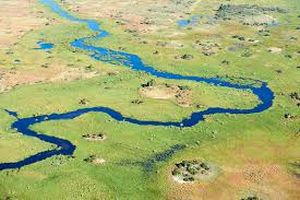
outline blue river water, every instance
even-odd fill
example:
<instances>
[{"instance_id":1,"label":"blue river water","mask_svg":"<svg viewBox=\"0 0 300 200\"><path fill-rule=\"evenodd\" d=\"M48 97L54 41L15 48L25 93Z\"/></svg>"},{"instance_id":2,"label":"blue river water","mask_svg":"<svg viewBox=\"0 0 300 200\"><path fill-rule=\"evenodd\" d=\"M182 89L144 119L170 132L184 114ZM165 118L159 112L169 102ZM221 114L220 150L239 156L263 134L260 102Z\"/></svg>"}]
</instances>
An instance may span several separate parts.
<instances>
[{"instance_id":1,"label":"blue river water","mask_svg":"<svg viewBox=\"0 0 300 200\"><path fill-rule=\"evenodd\" d=\"M89 39L100 39L109 36L109 33L101 28L100 24L96 20L81 19L72 15L63 9L53 0L39 0L42 4L61 17L74 22L79 23L86 24L89 29L98 34L96 36L79 38L69 44L75 48L90 52L91 57L102 62L110 63L115 65L127 67L135 71L139 71L147 73L158 78L173 80L184 80L196 82L204 82L216 86L250 91L259 98L260 103L253 108L247 109L224 108L216 107L209 108L203 111L198 111L193 113L188 117L176 122L154 121L149 121L126 117L119 112L108 107L97 106L97 107L84 108L64 113L56 113L25 118L19 118L17 112L6 110L8 114L16 118L16 121L12 123L11 127L24 135L36 138L42 141L57 145L55 149L44 151L28 157L18 162L4 163L0 163L0 170L9 169L17 169L38 162L56 155L66 155L71 156L74 152L76 148L70 141L41 133L31 130L30 126L47 121L66 120L71 120L82 115L89 113L105 113L115 120L120 122L129 123L141 126L169 126L182 128L191 127L204 120L204 117L209 115L226 113L229 114L250 114L262 112L271 107L273 103L274 95L266 83L261 81L256 81L256 84L250 84L246 85L233 83L217 78L209 78L194 76L188 76L160 71L144 63L139 56L120 51L89 45L85 41Z\"/></svg>"},{"instance_id":2,"label":"blue river water","mask_svg":"<svg viewBox=\"0 0 300 200\"><path fill-rule=\"evenodd\" d=\"M54 46L54 44L41 41L38 41L37 44L38 45L40 46L37 48L33 48L36 50L42 50L47 51L53 48Z\"/></svg>"},{"instance_id":3,"label":"blue river water","mask_svg":"<svg viewBox=\"0 0 300 200\"><path fill-rule=\"evenodd\" d=\"M196 15L194 15L187 19L182 19L177 21L177 25L182 28L189 27L187 26L192 26L198 23L200 17Z\"/></svg>"}]
</instances>

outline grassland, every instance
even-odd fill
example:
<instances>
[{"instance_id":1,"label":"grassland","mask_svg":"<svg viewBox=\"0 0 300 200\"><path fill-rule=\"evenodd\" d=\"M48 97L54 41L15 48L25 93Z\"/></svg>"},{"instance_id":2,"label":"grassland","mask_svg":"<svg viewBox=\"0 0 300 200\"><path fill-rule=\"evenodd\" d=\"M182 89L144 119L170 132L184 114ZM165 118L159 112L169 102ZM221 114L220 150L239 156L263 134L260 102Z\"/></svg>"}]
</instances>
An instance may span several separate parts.
<instances>
[{"instance_id":1,"label":"grassland","mask_svg":"<svg viewBox=\"0 0 300 200\"><path fill-rule=\"evenodd\" d=\"M290 163L300 160L299 121L300 111L296 100L289 95L294 92L300 93L299 86L300 69L299 48L300 31L296 29L300 20L298 15L300 8L295 0L274 0L254 1L250 3L265 6L272 4L288 10L287 14L274 14L280 25L269 27L245 26L236 21L215 21L211 24L206 22L208 16L212 16L220 4L220 1L200 1L188 9L191 15L201 13L204 17L196 26L185 28L177 28L174 16L165 15L162 21L158 20L151 31L144 32L144 27L138 27L133 33L130 24L121 25L108 15L99 16L100 3L90 7L92 0L84 0L73 3L63 3L64 7L74 11L77 15L88 18L96 18L112 35L102 40L89 40L91 44L114 49L121 49L138 55L147 63L158 69L181 74L211 77L237 78L242 77L266 81L275 94L274 106L265 112L251 115L218 115L210 116L203 122L191 128L183 129L164 127L139 126L111 120L107 115L91 113L72 120L50 122L34 125L33 129L43 133L67 139L77 146L74 157L57 156L18 170L0 171L0 199L206 199L240 199L250 193L265 199L299 199L299 173L290 167ZM18 111L20 117L28 117L37 114L59 113L84 107L107 106L119 111L126 116L147 120L176 121L188 116L194 111L214 107L239 108L251 108L259 102L248 90L243 92L225 88L187 82L157 79L146 74L131 71L123 67L104 64L91 59L87 53L70 48L69 43L76 38L92 34L86 27L65 21L53 14L43 6L36 4L33 9L43 11L44 17L55 19L53 24L28 32L13 45L0 49L1 67L4 73L1 84L5 86L4 92L0 94L0 162L14 162L39 151L55 148L50 145L21 135L15 131L10 129L10 125L15 119L7 114L3 109ZM214 180L189 184L179 184L174 181L171 174L174 164L187 159L200 159L212 162L221 169L220 175ZM171 100L162 100L147 98L138 93L141 85L153 79L160 84L188 85L192 92L192 107L181 107ZM203 54L203 49L195 44L197 40L216 43L222 48L209 57ZM152 159L176 144L186 145L185 149L163 160ZM32 49L40 39L55 44L55 48L49 53ZM83 140L82 135L90 133L104 133L108 138L100 143ZM98 155L106 161L103 165L94 165L83 160L91 155ZM237 40L233 35L238 35L260 41L257 43ZM277 47L283 50L278 53L268 53L269 47ZM120 5L111 3L112 9L124 9L125 5ZM138 16L147 17L147 12L140 11L132 12ZM153 160L153 169L145 168L145 162ZM261 36L260 29L268 29L270 36ZM188 60L179 58L185 54L192 55L194 59ZM250 2L235 0L227 3L241 4ZM140 8L147 10L147 1L140 3ZM140 99L144 102L138 105L131 103L136 99ZM249 57L243 57L245 51L252 53ZM88 100L84 106L79 103L82 99ZM237 47L233 52L228 47ZM182 17L190 16L182 12ZM14 54L6 54L11 50ZM227 60L229 65L221 61ZM13 79L19 81L9 82Z\"/></svg>"}]
</instances>

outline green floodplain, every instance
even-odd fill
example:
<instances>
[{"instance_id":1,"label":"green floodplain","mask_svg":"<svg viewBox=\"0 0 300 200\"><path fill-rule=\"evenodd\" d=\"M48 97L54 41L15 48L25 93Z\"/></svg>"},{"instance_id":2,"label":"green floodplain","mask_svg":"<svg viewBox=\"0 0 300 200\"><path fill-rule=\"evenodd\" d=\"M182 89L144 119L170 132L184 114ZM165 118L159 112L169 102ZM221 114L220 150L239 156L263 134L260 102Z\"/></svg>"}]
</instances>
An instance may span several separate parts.
<instances>
[{"instance_id":1,"label":"green floodplain","mask_svg":"<svg viewBox=\"0 0 300 200\"><path fill-rule=\"evenodd\" d=\"M185 27L178 27L175 20L167 26L148 33L129 31L111 18L102 19L92 15L77 13L72 8L78 5L98 2L89 0L81 0L74 2L56 1L63 7L74 15L84 18L96 19L111 35L100 40L88 40L90 44L111 49L123 49L142 58L144 62L159 70L186 75L209 77L220 77L229 81L246 84L240 77L265 81L274 92L275 98L272 107L261 113L246 115L221 114L208 116L205 120L190 128L182 128L141 126L115 121L105 114L90 113L72 120L52 121L34 125L32 129L42 133L69 140L77 147L73 156L56 156L20 169L0 171L0 199L131 199L238 199L295 200L300 199L300 78L300 5L298 0L273 0L253 1L237 0L225 1L209 0L195 1L193 9L184 18L202 13L196 24ZM251 108L259 103L257 97L250 92L198 83L160 79L147 74L133 71L124 67L100 62L89 57L88 53L71 47L69 43L77 38L94 35L86 26L62 19L37 1L30 9L43 12L44 17L55 19L55 23L26 33L12 46L0 49L0 68L22 73L46 68L50 71L58 65L64 66L68 69L81 69L85 74L93 73L92 77L69 80L48 81L16 85L0 94L0 163L15 162L41 151L55 148L53 145L25 136L10 128L15 118L6 114L4 108L18 112L20 118L36 115L67 112L80 108L98 106L106 106L118 111L125 116L144 120L167 121L179 121L194 112L212 107L237 108ZM206 161L215 166L218 172L212 178L197 180L188 183L176 182L172 174L175 164L185 160L197 160ZM153 98L156 94L145 95L142 86L150 81L154 83L152 87L162 87L157 91L162 95L168 95L163 85L179 86L190 92L181 100L177 97L167 98ZM31 47L41 40L56 44L50 53L35 50ZM97 141L83 137L89 134L105 135L105 139ZM217 10L221 4L237 5L238 15L230 7L223 10ZM286 10L283 12L259 11L270 6ZM184 146L183 150L172 151L172 147L179 144ZM269 16L278 23L272 25L268 24ZM179 100L187 101L189 105L182 105ZM258 5L250 9L249 5ZM147 6L147 0L143 5Z\"/></svg>"}]
</instances>

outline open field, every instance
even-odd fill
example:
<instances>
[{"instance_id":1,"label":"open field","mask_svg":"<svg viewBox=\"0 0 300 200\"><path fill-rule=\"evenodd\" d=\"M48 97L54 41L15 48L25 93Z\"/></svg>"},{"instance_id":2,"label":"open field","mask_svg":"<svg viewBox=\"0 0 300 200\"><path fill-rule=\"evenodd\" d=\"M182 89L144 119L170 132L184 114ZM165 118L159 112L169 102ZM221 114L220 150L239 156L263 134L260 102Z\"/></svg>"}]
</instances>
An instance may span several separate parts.
<instances>
[{"instance_id":1,"label":"open field","mask_svg":"<svg viewBox=\"0 0 300 200\"><path fill-rule=\"evenodd\" d=\"M44 0L40 1L0 0L0 200L22 199L129 199L212 200L219 199L300 200L300 3L296 0L256 0L252 1L238 0L225 1L213 0L143 0L139 1L101 0ZM58 145L24 134L24 127L12 128L13 123L24 119L34 120L27 128L35 133L66 140L77 147L73 153L50 156L17 169L1 168L4 163L19 163L24 159L44 151L64 150L64 145ZM193 119L192 113L205 112L211 108L250 110L264 102L251 88L260 88L265 82L274 94L271 106L259 112L243 114L226 112L207 114L190 127L183 123L179 126L154 125L154 122L165 123ZM100 107L112 109L125 117L120 120L107 112L92 111L75 117L66 117L68 112ZM130 60L119 62L118 57L123 54L136 55L144 62L139 67L150 66L157 70L153 73L149 70L131 70L135 63ZM109 52L118 51L122 53L101 55L100 50L89 51L71 44L81 38L90 47L101 47ZM162 78L157 75L161 71L180 75L202 77L206 80L198 82L187 79ZM44 2L55 2L73 17L57 14ZM94 30L78 19L92 19L101 24L101 29ZM244 89L221 85L219 80L239 86L252 85ZM48 50L39 49L39 42L54 44ZM96 36L104 29L110 36L100 38ZM210 78L217 79L217 84L209 83ZM65 116L55 120L50 117Z\"/></svg>"}]
</instances>

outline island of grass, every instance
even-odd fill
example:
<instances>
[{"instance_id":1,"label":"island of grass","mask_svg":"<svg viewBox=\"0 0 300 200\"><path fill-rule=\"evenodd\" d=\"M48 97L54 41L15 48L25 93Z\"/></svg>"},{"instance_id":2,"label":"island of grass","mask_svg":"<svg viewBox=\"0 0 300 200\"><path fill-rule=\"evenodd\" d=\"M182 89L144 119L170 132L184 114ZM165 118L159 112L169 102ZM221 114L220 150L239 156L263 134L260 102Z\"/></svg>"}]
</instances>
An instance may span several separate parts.
<instances>
[{"instance_id":1,"label":"island of grass","mask_svg":"<svg viewBox=\"0 0 300 200\"><path fill-rule=\"evenodd\" d=\"M89 133L91 134L86 134L82 135L82 138L88 141L93 141L97 142L98 141L102 141L106 139L106 137L104 133Z\"/></svg>"}]
</instances>

